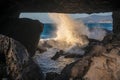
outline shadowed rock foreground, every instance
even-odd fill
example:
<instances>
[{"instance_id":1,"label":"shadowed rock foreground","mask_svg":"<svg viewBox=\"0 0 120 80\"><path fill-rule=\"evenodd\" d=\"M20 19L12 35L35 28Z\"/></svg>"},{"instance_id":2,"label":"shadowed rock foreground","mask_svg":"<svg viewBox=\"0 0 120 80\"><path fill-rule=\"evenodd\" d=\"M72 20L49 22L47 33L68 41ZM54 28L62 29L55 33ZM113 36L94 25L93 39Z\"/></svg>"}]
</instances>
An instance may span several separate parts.
<instances>
[{"instance_id":1,"label":"shadowed rock foreground","mask_svg":"<svg viewBox=\"0 0 120 80\"><path fill-rule=\"evenodd\" d=\"M11 19L7 19L7 21L3 21L3 23L0 30L0 34L2 34L12 38L18 41L25 46L28 51L30 56L32 57L34 54L36 50L37 45L40 37L40 33L42 32L43 28L43 24L41 23L37 20L35 20L24 18L18 19L20 18L9 18Z\"/></svg>"},{"instance_id":2,"label":"shadowed rock foreground","mask_svg":"<svg viewBox=\"0 0 120 80\"><path fill-rule=\"evenodd\" d=\"M68 65L63 69L60 75L58 75L55 73L48 73L47 78L45 79L50 80L97 80L120 80L120 59L119 55L120 53L120 25L119 27L120 21L120 11L117 2L114 0L52 0L54 1L48 0L19 0L21 1L13 0L1 0L0 3L1 7L0 8L1 9L0 22L1 27L0 28L0 34L2 34L9 36L9 37L4 36L0 35L0 79L2 78L6 78L14 80L41 80L43 79L43 75L41 71L41 69L39 73L39 68L33 61L29 56L28 52L32 54L30 56L33 56L39 38L40 30L39 28L35 28L35 27L30 29L31 31L27 33L26 34L27 31L30 27L29 21L31 21L32 20L25 21L27 20L22 20L18 19L21 12L49 12L80 13L84 13L105 12L113 12L113 29L114 35L110 36L109 36L102 41L104 42L94 42L85 49L87 49L85 54L87 55L83 56L79 56L80 58L79 60ZM21 25L17 33L15 26L16 25L17 26ZM37 21L35 24L33 20L33 25L37 24L40 25ZM67 54L67 58L71 56L70 55L68 56ZM57 59L53 57L54 61L55 60ZM28 22L28 25L26 25L26 22ZM20 42L18 42L14 40L18 40ZM22 35L21 37L21 33L23 33ZM21 42L22 44L18 43ZM8 25L11 24L11 26ZM36 36L33 35L36 34ZM51 75L52 78L50 78ZM19 34L20 31L20 36ZM24 45L25 47L22 46Z\"/></svg>"},{"instance_id":3,"label":"shadowed rock foreground","mask_svg":"<svg viewBox=\"0 0 120 80\"><path fill-rule=\"evenodd\" d=\"M43 75L40 69L37 65L29 55L29 53L28 53L26 48L20 43L17 41L16 41L13 39L3 35L0 35L0 55L4 56L0 59L0 62L3 64L0 64L0 79L7 78L10 80L41 80L43 79ZM3 72L5 73L2 73Z\"/></svg>"}]
</instances>

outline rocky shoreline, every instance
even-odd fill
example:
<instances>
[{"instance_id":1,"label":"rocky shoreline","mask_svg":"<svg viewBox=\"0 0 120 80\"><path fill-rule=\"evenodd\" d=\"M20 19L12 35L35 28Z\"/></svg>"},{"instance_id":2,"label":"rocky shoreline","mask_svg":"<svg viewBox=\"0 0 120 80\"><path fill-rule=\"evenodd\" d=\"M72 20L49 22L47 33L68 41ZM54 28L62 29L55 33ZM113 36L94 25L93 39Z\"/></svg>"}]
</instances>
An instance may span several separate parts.
<instances>
[{"instance_id":1,"label":"rocky shoreline","mask_svg":"<svg viewBox=\"0 0 120 80\"><path fill-rule=\"evenodd\" d=\"M60 74L59 74L55 72L50 72L46 73L46 80L119 80L120 68L120 50L120 39L118 34L117 36L111 33L106 36L105 37L102 41L98 41L93 39L89 39L89 45L84 48L85 52L85 54L83 55L78 54L76 55L75 53L71 54L64 54L64 51L61 50L57 52L56 53L51 59L56 61L57 60L62 56L64 56L64 58L73 58L73 59L77 58L77 60L67 65L62 70Z\"/></svg>"},{"instance_id":2,"label":"rocky shoreline","mask_svg":"<svg viewBox=\"0 0 120 80\"><path fill-rule=\"evenodd\" d=\"M77 60L65 66L62 70L60 74L59 74L55 72L49 72L45 74L47 76L45 77L42 71L38 66L29 55L24 46L10 38L2 35L0 35L0 55L5 55L5 60L4 58L1 60L4 60L0 62L0 77L3 78L7 78L13 80L18 80L16 79L25 80L34 80L32 79L39 80L89 80L87 79L91 80L95 79L96 80L119 80L120 68L120 40L119 35L116 35L110 34L106 36L103 41L100 41L89 39L89 45L84 48L85 52L85 54L83 55L78 55L74 54L74 53L70 55L68 52L68 54L64 54L64 51L61 50L51 57L52 60L57 60L60 56L64 56L64 58L77 58ZM41 49L37 49L41 51L40 53L46 51L44 47L43 49L41 46Z\"/></svg>"}]
</instances>

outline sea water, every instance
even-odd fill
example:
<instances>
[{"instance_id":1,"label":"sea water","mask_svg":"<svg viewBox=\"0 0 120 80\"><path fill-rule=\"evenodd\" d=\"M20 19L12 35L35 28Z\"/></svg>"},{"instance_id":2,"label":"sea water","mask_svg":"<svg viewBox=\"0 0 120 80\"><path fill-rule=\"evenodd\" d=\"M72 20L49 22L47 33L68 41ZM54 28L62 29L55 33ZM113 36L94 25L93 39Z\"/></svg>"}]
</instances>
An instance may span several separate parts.
<instances>
[{"instance_id":1,"label":"sea water","mask_svg":"<svg viewBox=\"0 0 120 80\"><path fill-rule=\"evenodd\" d=\"M46 23L45 22L44 27L42 34L39 36L43 39L51 38L55 37L55 34L53 33L55 29L56 31L56 27L53 27L55 26L51 23ZM111 32L113 28L112 26L114 25L111 23L85 23L86 26L90 29L94 28L95 27L99 27L106 30L106 31Z\"/></svg>"}]
</instances>

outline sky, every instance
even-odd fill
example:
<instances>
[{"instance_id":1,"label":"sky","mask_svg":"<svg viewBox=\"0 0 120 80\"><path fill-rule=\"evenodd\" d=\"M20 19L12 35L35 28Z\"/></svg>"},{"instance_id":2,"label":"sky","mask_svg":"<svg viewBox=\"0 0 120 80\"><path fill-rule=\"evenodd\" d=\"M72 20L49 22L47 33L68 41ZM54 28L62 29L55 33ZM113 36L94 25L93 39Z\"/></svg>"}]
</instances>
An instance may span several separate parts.
<instances>
[{"instance_id":1,"label":"sky","mask_svg":"<svg viewBox=\"0 0 120 80\"><path fill-rule=\"evenodd\" d=\"M52 20L49 18L48 13L21 13L19 17L22 18L29 18L34 20L38 20L43 23L52 23ZM77 19L75 18L80 18L87 17L91 15L112 15L112 12L109 12L105 13L100 13L86 14L87 13L77 14L78 13L74 14L69 14L72 18Z\"/></svg>"}]
</instances>

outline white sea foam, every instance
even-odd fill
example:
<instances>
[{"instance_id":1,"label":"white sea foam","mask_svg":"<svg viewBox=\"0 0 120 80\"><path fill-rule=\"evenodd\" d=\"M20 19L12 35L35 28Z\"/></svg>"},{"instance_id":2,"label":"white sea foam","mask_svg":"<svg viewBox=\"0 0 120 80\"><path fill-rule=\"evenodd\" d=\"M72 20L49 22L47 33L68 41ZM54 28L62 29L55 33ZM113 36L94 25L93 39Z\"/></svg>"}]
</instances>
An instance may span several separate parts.
<instances>
[{"instance_id":1,"label":"white sea foam","mask_svg":"<svg viewBox=\"0 0 120 80\"><path fill-rule=\"evenodd\" d=\"M55 60L51 60L51 56L52 58L58 50L59 51L60 50L53 48L48 49L46 52L45 52L41 54L40 55L37 51L38 55L37 53L34 57L34 59L41 68L44 73L51 72L55 72L60 73L61 71L66 65L71 63L75 61L75 59L71 58L64 58L62 55L59 59L58 57L58 60L53 61Z\"/></svg>"}]
</instances>

